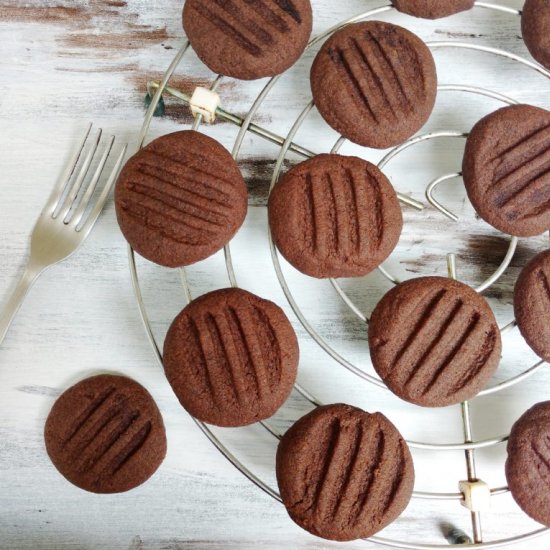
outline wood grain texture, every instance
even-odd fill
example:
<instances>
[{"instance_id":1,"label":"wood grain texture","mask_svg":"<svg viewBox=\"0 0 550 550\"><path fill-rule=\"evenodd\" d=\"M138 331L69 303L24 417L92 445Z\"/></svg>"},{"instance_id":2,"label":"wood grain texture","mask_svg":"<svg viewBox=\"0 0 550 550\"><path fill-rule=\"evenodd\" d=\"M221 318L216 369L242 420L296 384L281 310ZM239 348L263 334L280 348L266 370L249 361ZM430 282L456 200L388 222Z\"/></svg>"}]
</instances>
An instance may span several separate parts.
<instances>
[{"instance_id":1,"label":"wood grain texture","mask_svg":"<svg viewBox=\"0 0 550 550\"><path fill-rule=\"evenodd\" d=\"M46 273L31 292L0 350L0 548L5 549L307 549L340 548L309 536L291 523L282 507L259 491L218 454L179 406L145 338L132 291L124 243L110 203L92 237L75 256ZM0 300L5 301L23 267L31 227L87 121L91 120L134 147L142 119L146 81L159 78L183 42L180 0L73 0L0 0ZM132 376L153 394L165 419L168 437L168 457L151 481L130 494L105 496L87 494L66 483L47 460L42 435L45 418L57 394L80 378L103 371L116 371ZM265 202L278 147L247 135L238 161L249 184L251 206L248 219L232 246L239 284L286 307L301 341L300 382L326 402L344 401L386 414L408 438L453 442L462 438L458 406L438 411L419 409L357 379L321 351L292 315L275 276L268 250ZM488 276L504 255L508 241L474 217L459 179L442 187L438 194L466 223L453 225L431 208L420 214L405 208L405 235L388 265L401 277L446 273L445 252L457 252L460 277L473 284ZM550 85L542 76L491 55L444 49L435 52L440 82L485 85L519 100L550 108ZM372 374L364 325L347 309L326 281L311 281L284 265L291 289L316 330L342 354ZM475 12L429 23L391 12L380 17L409 27L426 40L456 40L501 47L527 57L516 17L476 8ZM385 169L397 189L422 200L425 186L433 177L460 169L463 140L447 139L414 147ZM550 372L547 368L515 389L473 401L474 436L481 439L504 433L528 406L544 398ZM315 51L310 51L281 80L258 113L254 121L284 135L310 98L307 76ZM444 543L438 525L447 520L467 530L470 516L456 502L413 502L403 517L383 534L388 537ZM140 261L140 272L155 331L160 338L184 301L177 273ZM442 92L427 129L467 130L482 116L500 105L495 101L461 93ZM455 491L466 470L462 453L414 452L419 490ZM273 484L274 439L259 427L217 432L248 466ZM548 244L546 237L522 240L510 269L487 294L501 325L511 320L511 287L522 265ZM500 496L483 521L487 538L500 538L538 527L519 511L509 496ZM385 0L313 1L316 34L346 18L382 4ZM228 285L221 254L188 269L194 295ZM225 109L243 116L266 81L242 83L226 79L220 91ZM366 315L390 286L378 273L359 280L341 283ZM314 112L295 139L316 152L328 152L337 137ZM498 381L535 362L516 331L506 339ZM170 83L185 91L211 81L212 76L190 52ZM493 486L504 485L503 445L477 454L479 475ZM167 99L166 118L154 120L148 140L169 131L188 128L190 119L186 106ZM282 431L307 408L295 395L272 422ZM219 121L205 131L231 148L237 129ZM382 155L346 144L342 151L376 161ZM547 549L548 539L528 543L533 550ZM346 545L350 550L375 547L367 542ZM521 0L501 0L502 4L519 7ZM291 154L285 168L300 159Z\"/></svg>"}]
</instances>

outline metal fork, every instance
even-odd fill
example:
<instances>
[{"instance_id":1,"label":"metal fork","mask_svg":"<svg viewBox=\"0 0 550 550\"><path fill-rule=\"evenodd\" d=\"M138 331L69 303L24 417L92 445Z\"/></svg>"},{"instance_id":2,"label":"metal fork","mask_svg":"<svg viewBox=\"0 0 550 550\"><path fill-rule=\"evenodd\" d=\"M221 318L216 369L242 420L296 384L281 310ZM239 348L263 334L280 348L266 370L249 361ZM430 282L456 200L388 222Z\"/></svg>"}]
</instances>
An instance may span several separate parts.
<instances>
[{"instance_id":1,"label":"metal fork","mask_svg":"<svg viewBox=\"0 0 550 550\"><path fill-rule=\"evenodd\" d=\"M99 129L78 171L77 166L91 132L92 126L90 123L67 167L52 192L32 231L30 254L24 273L4 309L0 314L0 345L14 317L33 283L43 271L67 258L75 252L90 233L108 198L113 185L117 178L128 146L124 146L95 204L91 201L116 138L111 136L94 173L87 184L85 180L98 150L102 133Z\"/></svg>"}]
</instances>

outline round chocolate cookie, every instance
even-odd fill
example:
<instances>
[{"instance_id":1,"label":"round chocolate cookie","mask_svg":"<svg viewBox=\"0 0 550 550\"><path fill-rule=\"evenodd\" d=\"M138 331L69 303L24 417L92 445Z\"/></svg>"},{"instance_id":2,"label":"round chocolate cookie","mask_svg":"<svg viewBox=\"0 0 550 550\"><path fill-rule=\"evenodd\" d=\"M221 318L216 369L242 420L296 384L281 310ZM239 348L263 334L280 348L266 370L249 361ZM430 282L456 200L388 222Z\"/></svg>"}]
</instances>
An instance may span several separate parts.
<instances>
[{"instance_id":1,"label":"round chocolate cookie","mask_svg":"<svg viewBox=\"0 0 550 550\"><path fill-rule=\"evenodd\" d=\"M279 444L276 459L276 474L282 500L291 518L300 526L314 535L335 541L348 541L372 536L395 520L407 506L412 494L414 482L414 466L408 446L392 423L380 413L370 414L352 406L338 404L320 407L300 419L285 434Z\"/></svg>"},{"instance_id":2,"label":"round chocolate cookie","mask_svg":"<svg viewBox=\"0 0 550 550\"><path fill-rule=\"evenodd\" d=\"M379 21L369 21L346 26L331 36L325 43L316 57L311 70L311 84L314 101L321 115L330 126L352 142L365 146L382 149L399 144L410 137L426 123L433 109L437 91L437 78L435 64L429 49L417 36L402 27Z\"/></svg>"},{"instance_id":3,"label":"round chocolate cookie","mask_svg":"<svg viewBox=\"0 0 550 550\"><path fill-rule=\"evenodd\" d=\"M550 69L550 2L547 0L526 0L522 13L521 25L523 38L527 47L534 58L540 63L548 69Z\"/></svg>"},{"instance_id":4,"label":"round chocolate cookie","mask_svg":"<svg viewBox=\"0 0 550 550\"><path fill-rule=\"evenodd\" d=\"M487 383L497 368L501 354L501 335L494 316L487 302L469 286L447 278L437 277L422 277L399 284L386 294L376 307L372 315L369 326L369 343L373 366L390 390L403 399L422 406L437 407L455 404L474 397Z\"/></svg>"},{"instance_id":5,"label":"round chocolate cookie","mask_svg":"<svg viewBox=\"0 0 550 550\"><path fill-rule=\"evenodd\" d=\"M292 66L299 58L307 45L312 29L312 8L309 0L186 0L183 11L183 27L192 46L200 59L214 72L239 79L250 80L280 74Z\"/></svg>"},{"instance_id":6,"label":"round chocolate cookie","mask_svg":"<svg viewBox=\"0 0 550 550\"><path fill-rule=\"evenodd\" d=\"M474 6L475 0L392 0L393 4L398 11L420 18L431 19L436 19L446 17L462 11L466 11L470 9Z\"/></svg>"},{"instance_id":7,"label":"round chocolate cookie","mask_svg":"<svg viewBox=\"0 0 550 550\"><path fill-rule=\"evenodd\" d=\"M537 107L526 105L516 105L500 109L485 117L475 125L467 141L463 164L463 176L468 195L475 209L483 219L500 231L520 237L536 236L550 229L550 112Z\"/></svg>"},{"instance_id":8,"label":"round chocolate cookie","mask_svg":"<svg viewBox=\"0 0 550 550\"><path fill-rule=\"evenodd\" d=\"M550 528L550 400L535 405L525 413L521 417L513 426L507 446L508 455L505 467L506 477L512 496L525 513L538 522Z\"/></svg>"},{"instance_id":9,"label":"round chocolate cookie","mask_svg":"<svg viewBox=\"0 0 550 550\"><path fill-rule=\"evenodd\" d=\"M395 191L386 177L376 166L359 158L336 155L320 155L298 165L285 174L271 194L268 205L269 223L274 241L285 258L301 272L317 278L336 277L352 277L365 275L380 265L390 254L397 244L403 227L402 213Z\"/></svg>"},{"instance_id":10,"label":"round chocolate cookie","mask_svg":"<svg viewBox=\"0 0 550 550\"><path fill-rule=\"evenodd\" d=\"M230 427L247 425L272 416L283 404L289 396L296 378L299 355L297 338L287 317L277 305L240 289L223 289L206 294L191 302L174 320L166 336L163 361L166 375L182 406L194 417L214 425Z\"/></svg>"},{"instance_id":11,"label":"round chocolate cookie","mask_svg":"<svg viewBox=\"0 0 550 550\"><path fill-rule=\"evenodd\" d=\"M65 478L78 487L94 493L115 493L127 491L143 483L152 476L164 459L166 452L166 436L162 417L152 397L141 385L126 377L110 375L99 375L81 381L64 392L56 401L46 421L44 434L47 452L54 465Z\"/></svg>"},{"instance_id":12,"label":"round chocolate cookie","mask_svg":"<svg viewBox=\"0 0 550 550\"><path fill-rule=\"evenodd\" d=\"M534 257L523 269L515 285L514 298L514 308L516 320L521 333L531 348L545 361L550 361L550 249Z\"/></svg>"},{"instance_id":13,"label":"round chocolate cookie","mask_svg":"<svg viewBox=\"0 0 550 550\"><path fill-rule=\"evenodd\" d=\"M177 267L189 265L209 257L228 243L243 223L247 210L247 189L239 169L232 157L222 145L201 133L194 131L180 131L160 137L135 154L126 164L120 175L116 186L115 197L117 219L125 238L140 255L158 264L169 267Z\"/></svg>"}]
</instances>

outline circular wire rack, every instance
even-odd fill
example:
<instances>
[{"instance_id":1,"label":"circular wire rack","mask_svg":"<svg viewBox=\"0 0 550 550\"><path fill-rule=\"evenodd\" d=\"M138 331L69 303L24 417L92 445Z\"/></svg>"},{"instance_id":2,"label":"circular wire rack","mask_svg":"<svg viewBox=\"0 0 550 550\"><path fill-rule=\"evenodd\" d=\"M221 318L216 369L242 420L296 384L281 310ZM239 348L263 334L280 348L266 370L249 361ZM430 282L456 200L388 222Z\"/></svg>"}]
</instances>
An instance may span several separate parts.
<instances>
[{"instance_id":1,"label":"circular wire rack","mask_svg":"<svg viewBox=\"0 0 550 550\"><path fill-rule=\"evenodd\" d=\"M247 131L279 146L280 150L271 178L270 191L278 180L290 150L304 159L314 157L315 153L295 142L296 135L315 107L311 100L301 112L287 135L282 137L252 121L268 95L283 75L279 75L270 79L255 100L244 118L218 107L216 116L240 127L232 152L233 158L238 159ZM345 358L313 327L300 307L285 276L276 247L269 235L270 252L275 273L290 306L307 332L326 354L357 377L378 388L388 390L381 380ZM541 528L515 536L490 541L482 540L481 513L471 511L473 542L465 537L457 537L448 544L431 544L386 538L375 536L366 540L385 546L406 549L488 548L500 547L528 541L549 532L550 528ZM508 434L487 439L473 440L469 402L460 404L464 437L462 441L435 443L407 440L411 448L432 451L464 451L469 481L476 481L475 451L507 442ZM144 144L155 112L164 94L169 94L189 105L191 98L187 93L169 86L169 82L191 46L187 40L174 58L160 83L148 83L148 89L151 99L138 140L139 149ZM469 50L507 59L520 64L550 79L550 72L533 62L501 49L458 41L426 42L431 50L444 49ZM217 449L243 474L253 483L272 498L281 502L279 492L242 463L206 424L194 418L195 423ZM134 250L128 245L128 256L133 285L145 330L161 367L162 363L161 347L154 333L144 300ZM442 139L464 140L468 134L455 131L440 131L417 135L389 151L377 164L381 170L403 152L419 143ZM462 92L491 98L505 105L518 104L513 98L485 88L465 85L439 84L437 93ZM529 378L547 364L541 360L521 372L480 392L477 397L491 395L511 387ZM390 5L384 5L345 20L319 35L310 42L308 48L313 47L344 26L371 18L395 9ZM484 292L493 286L509 267L519 243L516 237L507 236L509 243L508 249L501 263L493 274L475 288L479 292ZM462 176L458 171L442 175L430 183L426 190L426 198L430 204L451 220L458 221L458 217L436 199L435 194L439 185ZM346 307L364 324L370 321L337 280L330 279L330 283ZM465 496L461 493L428 492L414 490L413 499L461 502ZM229 283L234 287L238 287L230 245L224 248L225 263ZM516 17L521 15L521 11L496 4L477 1L476 8L505 13ZM295 391L312 406L322 406L321 400L296 382ZM185 268L179 268L181 283L188 303L193 299ZM406 195L397 193L402 204L422 211L422 204ZM273 438L280 439L283 433L266 421L261 421L261 425ZM382 265L378 271L393 284L399 284L399 279ZM455 255L448 254L448 272L450 277L456 278ZM510 492L507 487L490 488L491 498ZM330 151L337 154L346 142L345 138L339 137ZM225 77L218 75L210 86L210 91L216 91ZM500 328L503 334L516 328L515 320ZM192 128L197 130L203 121L201 115L196 115Z\"/></svg>"}]
</instances>

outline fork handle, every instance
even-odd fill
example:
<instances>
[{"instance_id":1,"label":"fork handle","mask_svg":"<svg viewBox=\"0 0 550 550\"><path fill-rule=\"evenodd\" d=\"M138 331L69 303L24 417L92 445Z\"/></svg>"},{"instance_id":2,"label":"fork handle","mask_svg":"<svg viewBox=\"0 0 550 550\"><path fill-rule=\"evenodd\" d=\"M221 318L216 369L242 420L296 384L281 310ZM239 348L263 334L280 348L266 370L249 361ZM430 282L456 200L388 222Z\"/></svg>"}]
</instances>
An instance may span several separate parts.
<instances>
[{"instance_id":1,"label":"fork handle","mask_svg":"<svg viewBox=\"0 0 550 550\"><path fill-rule=\"evenodd\" d=\"M0 313L0 345L1 345L12 321L20 307L29 290L37 278L42 273L43 268L30 263L26 267L26 268L15 289L4 308Z\"/></svg>"}]
</instances>

